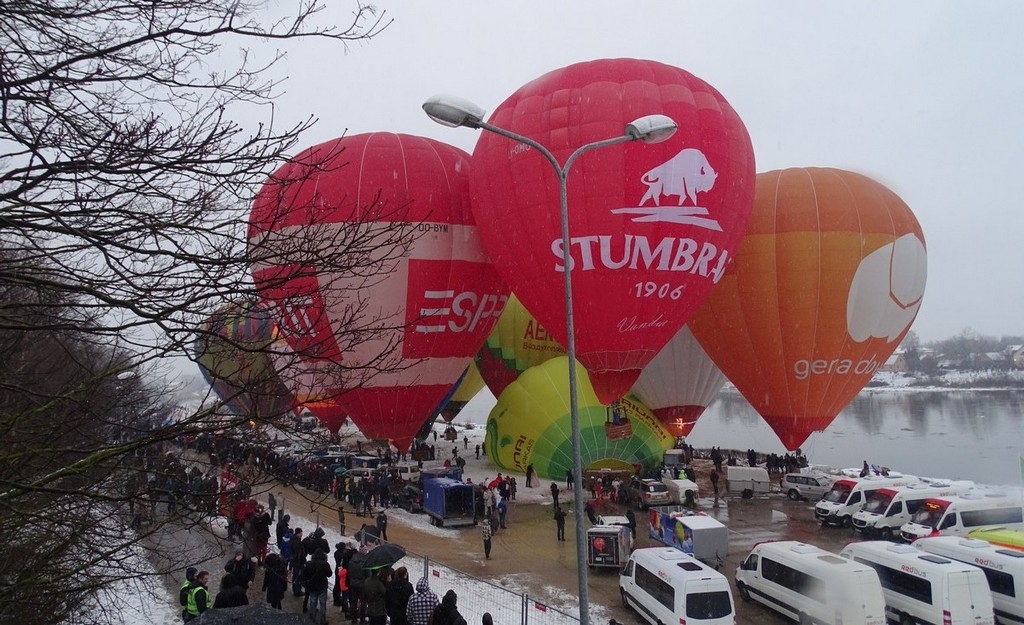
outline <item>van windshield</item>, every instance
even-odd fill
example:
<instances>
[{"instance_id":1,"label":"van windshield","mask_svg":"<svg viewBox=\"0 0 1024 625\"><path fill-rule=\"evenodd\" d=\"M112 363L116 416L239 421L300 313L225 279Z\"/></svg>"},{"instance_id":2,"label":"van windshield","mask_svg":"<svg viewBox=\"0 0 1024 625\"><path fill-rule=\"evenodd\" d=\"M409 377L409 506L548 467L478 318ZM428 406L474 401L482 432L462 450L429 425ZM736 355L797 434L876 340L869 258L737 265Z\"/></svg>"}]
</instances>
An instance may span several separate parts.
<instances>
[{"instance_id":1,"label":"van windshield","mask_svg":"<svg viewBox=\"0 0 1024 625\"><path fill-rule=\"evenodd\" d=\"M733 612L728 591L720 591L690 593L686 595L685 615L688 619L705 620L727 617Z\"/></svg>"},{"instance_id":2,"label":"van windshield","mask_svg":"<svg viewBox=\"0 0 1024 625\"><path fill-rule=\"evenodd\" d=\"M885 512L895 495L895 491L880 489L869 493L865 504L863 510L871 513L880 514Z\"/></svg>"},{"instance_id":3,"label":"van windshield","mask_svg":"<svg viewBox=\"0 0 1024 625\"><path fill-rule=\"evenodd\" d=\"M836 482L826 494L823 498L823 500L835 503L845 503L847 500L852 489L852 484L847 482Z\"/></svg>"},{"instance_id":4,"label":"van windshield","mask_svg":"<svg viewBox=\"0 0 1024 625\"><path fill-rule=\"evenodd\" d=\"M918 509L911 518L910 522L934 528L937 526L946 509L946 505L942 503L930 501L926 501Z\"/></svg>"}]
</instances>

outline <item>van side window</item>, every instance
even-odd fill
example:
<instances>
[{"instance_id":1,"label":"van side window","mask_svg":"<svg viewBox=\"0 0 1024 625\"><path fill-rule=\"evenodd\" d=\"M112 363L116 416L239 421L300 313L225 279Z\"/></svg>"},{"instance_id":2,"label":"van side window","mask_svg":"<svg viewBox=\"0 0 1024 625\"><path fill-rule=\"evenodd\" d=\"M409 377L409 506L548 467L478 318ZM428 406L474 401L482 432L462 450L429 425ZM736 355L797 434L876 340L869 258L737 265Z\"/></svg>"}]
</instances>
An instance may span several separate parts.
<instances>
[{"instance_id":1,"label":"van side window","mask_svg":"<svg viewBox=\"0 0 1024 625\"><path fill-rule=\"evenodd\" d=\"M1014 507L998 508L961 512L961 518L962 522L965 527L973 527L989 525L1003 525L1024 522L1024 510L1019 506Z\"/></svg>"},{"instance_id":2,"label":"van side window","mask_svg":"<svg viewBox=\"0 0 1024 625\"><path fill-rule=\"evenodd\" d=\"M979 566L984 573L991 591L1009 597L1016 597L1013 575L1008 573Z\"/></svg>"},{"instance_id":3,"label":"van side window","mask_svg":"<svg viewBox=\"0 0 1024 625\"><path fill-rule=\"evenodd\" d=\"M635 581L638 587L643 590L667 609L673 612L675 611L675 591L672 585L663 580L653 573L642 566L636 564L635 569Z\"/></svg>"},{"instance_id":4,"label":"van side window","mask_svg":"<svg viewBox=\"0 0 1024 625\"><path fill-rule=\"evenodd\" d=\"M932 587L929 581L892 568L884 565L866 560L855 556L854 560L871 567L877 572L881 586L884 588L930 605L932 604Z\"/></svg>"},{"instance_id":5,"label":"van side window","mask_svg":"<svg viewBox=\"0 0 1024 625\"><path fill-rule=\"evenodd\" d=\"M628 560L625 568L622 574L627 577L632 576L633 572L633 568L634 562L633 560Z\"/></svg>"},{"instance_id":6,"label":"van side window","mask_svg":"<svg viewBox=\"0 0 1024 625\"><path fill-rule=\"evenodd\" d=\"M886 514L886 517L891 517L896 515L902 513L903 509L903 502L897 502L890 506L889 510Z\"/></svg>"},{"instance_id":7,"label":"van side window","mask_svg":"<svg viewBox=\"0 0 1024 625\"><path fill-rule=\"evenodd\" d=\"M945 516L941 521L937 529L941 530L946 528L953 527L956 523L956 513L952 513Z\"/></svg>"},{"instance_id":8,"label":"van side window","mask_svg":"<svg viewBox=\"0 0 1024 625\"><path fill-rule=\"evenodd\" d=\"M860 492L854 492L850 497L846 505L852 505L861 502L862 498Z\"/></svg>"},{"instance_id":9,"label":"van side window","mask_svg":"<svg viewBox=\"0 0 1024 625\"><path fill-rule=\"evenodd\" d=\"M751 554L744 562L741 568L744 570L757 570L758 554Z\"/></svg>"}]
</instances>

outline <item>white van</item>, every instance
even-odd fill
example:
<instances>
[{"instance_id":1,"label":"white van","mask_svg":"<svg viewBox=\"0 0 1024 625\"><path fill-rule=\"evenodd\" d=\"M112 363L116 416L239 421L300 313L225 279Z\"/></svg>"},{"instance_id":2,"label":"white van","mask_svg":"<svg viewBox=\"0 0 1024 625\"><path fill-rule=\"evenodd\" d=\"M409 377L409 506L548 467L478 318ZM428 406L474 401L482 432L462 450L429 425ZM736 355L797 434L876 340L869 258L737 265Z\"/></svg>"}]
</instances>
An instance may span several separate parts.
<instances>
[{"instance_id":1,"label":"white van","mask_svg":"<svg viewBox=\"0 0 1024 625\"><path fill-rule=\"evenodd\" d=\"M872 567L877 573L883 589L887 618L905 625L916 623L941 623L945 625L994 625L994 609L992 597L984 574L976 567L921 551L909 545L889 543L883 540L847 544L840 555Z\"/></svg>"},{"instance_id":2,"label":"white van","mask_svg":"<svg viewBox=\"0 0 1024 625\"><path fill-rule=\"evenodd\" d=\"M994 546L983 540L950 536L937 536L920 539L914 542L913 546L920 550L976 566L981 569L987 579L994 606L996 621L1003 624L1024 625L1024 551Z\"/></svg>"},{"instance_id":3,"label":"white van","mask_svg":"<svg viewBox=\"0 0 1024 625\"><path fill-rule=\"evenodd\" d=\"M901 527L901 538L906 542L912 542L919 538L932 535L948 535L963 536L975 529L998 526L1009 528L1024 528L1024 508L1020 494L1009 495L998 492L973 492L965 495L929 499L923 502L911 519Z\"/></svg>"},{"instance_id":4,"label":"white van","mask_svg":"<svg viewBox=\"0 0 1024 625\"><path fill-rule=\"evenodd\" d=\"M852 516L853 529L869 537L880 537L887 540L899 535L901 526L910 521L912 516L927 499L961 494L967 492L974 484L970 482L961 482L945 484L934 483L928 484L922 483L893 488L882 488L874 491L869 494L863 507Z\"/></svg>"},{"instance_id":5,"label":"white van","mask_svg":"<svg viewBox=\"0 0 1024 625\"><path fill-rule=\"evenodd\" d=\"M859 478L844 478L836 480L830 489L825 495L815 506L815 517L822 525L833 524L849 528L852 524L852 516L861 509L869 493L880 488L892 488L920 482L919 478L912 476L890 477L868 476Z\"/></svg>"},{"instance_id":6,"label":"white van","mask_svg":"<svg viewBox=\"0 0 1024 625\"><path fill-rule=\"evenodd\" d=\"M725 576L691 556L674 548L655 547L634 550L620 574L619 583L623 604L634 609L652 625L672 625L678 623L709 625L733 625L735 618L735 608L728 581Z\"/></svg>"},{"instance_id":7,"label":"white van","mask_svg":"<svg viewBox=\"0 0 1024 625\"><path fill-rule=\"evenodd\" d=\"M884 625L885 620L883 595L878 577L871 567L855 563L814 546L794 541L778 541L757 544L736 571L735 579L738 591L745 601L755 600L799 623L808 623Z\"/></svg>"}]
</instances>

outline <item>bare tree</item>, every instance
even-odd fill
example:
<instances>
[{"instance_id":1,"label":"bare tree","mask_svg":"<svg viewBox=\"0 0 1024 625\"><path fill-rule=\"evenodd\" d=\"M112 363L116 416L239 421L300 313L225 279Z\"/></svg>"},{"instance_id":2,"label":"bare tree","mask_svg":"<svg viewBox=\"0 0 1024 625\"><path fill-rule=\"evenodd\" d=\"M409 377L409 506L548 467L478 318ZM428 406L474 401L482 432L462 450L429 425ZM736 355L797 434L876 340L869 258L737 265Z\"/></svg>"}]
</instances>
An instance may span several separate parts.
<instances>
[{"instance_id":1,"label":"bare tree","mask_svg":"<svg viewBox=\"0 0 1024 625\"><path fill-rule=\"evenodd\" d=\"M248 414L211 421L217 404L172 419L173 404L160 382L164 357L193 357L197 333L211 314L229 303L255 297L248 270L263 252L250 253L247 237L248 206L258 187L296 146L313 119L285 128L275 128L273 103L279 86L265 76L280 55L260 65L244 52L238 66L226 69L206 65L224 47L316 37L345 45L377 35L388 23L372 6L353 0L351 23L318 26L319 0L304 0L283 20L261 21L260 4L226 0L162 0L154 3L111 0L23 0L0 4L0 363L0 528L5 538L0 554L0 622L36 623L81 622L88 616L78 607L117 580L136 576L136 542L159 546L165 523L180 527L193 523L209 501L196 500L180 458L163 457L167 443L243 428ZM326 243L312 227L285 255L309 258L328 244L344 250L346 269L371 275L408 250L414 228L398 226L383 239L366 224L334 230ZM385 330L357 302L344 325L352 342ZM266 111L266 122L252 130L234 120L241 109ZM156 520L151 507L174 501L182 504ZM167 553L169 567L181 564Z\"/></svg>"}]
</instances>

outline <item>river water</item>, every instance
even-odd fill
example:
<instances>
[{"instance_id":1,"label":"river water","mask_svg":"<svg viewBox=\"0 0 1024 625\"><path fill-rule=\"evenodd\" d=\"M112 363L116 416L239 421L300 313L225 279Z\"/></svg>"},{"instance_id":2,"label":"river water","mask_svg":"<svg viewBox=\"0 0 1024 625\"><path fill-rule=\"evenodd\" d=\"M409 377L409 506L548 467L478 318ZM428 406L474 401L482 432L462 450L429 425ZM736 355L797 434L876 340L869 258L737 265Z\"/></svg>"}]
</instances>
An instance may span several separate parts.
<instances>
[{"instance_id":1,"label":"river water","mask_svg":"<svg viewBox=\"0 0 1024 625\"><path fill-rule=\"evenodd\" d=\"M860 467L863 460L914 475L973 480L980 483L1017 485L1021 483L1021 457L1024 453L1024 391L929 391L891 390L863 392L841 412L825 431L812 434L802 449L812 463L843 467ZM742 396L734 392L723 392L701 417L686 441L696 447L753 448L763 452L784 452L781 442Z\"/></svg>"},{"instance_id":2,"label":"river water","mask_svg":"<svg viewBox=\"0 0 1024 625\"><path fill-rule=\"evenodd\" d=\"M841 412L825 431L813 434L801 448L812 463L838 467L860 467L864 461L914 475L973 480L981 484L1021 485L1021 458L1024 454L1024 391L866 390ZM784 453L785 449L774 433L740 394L734 391L724 390L701 417L686 441L699 449L714 446L743 450L752 448L765 453ZM456 420L484 424L495 398L485 388L463 411Z\"/></svg>"}]
</instances>

